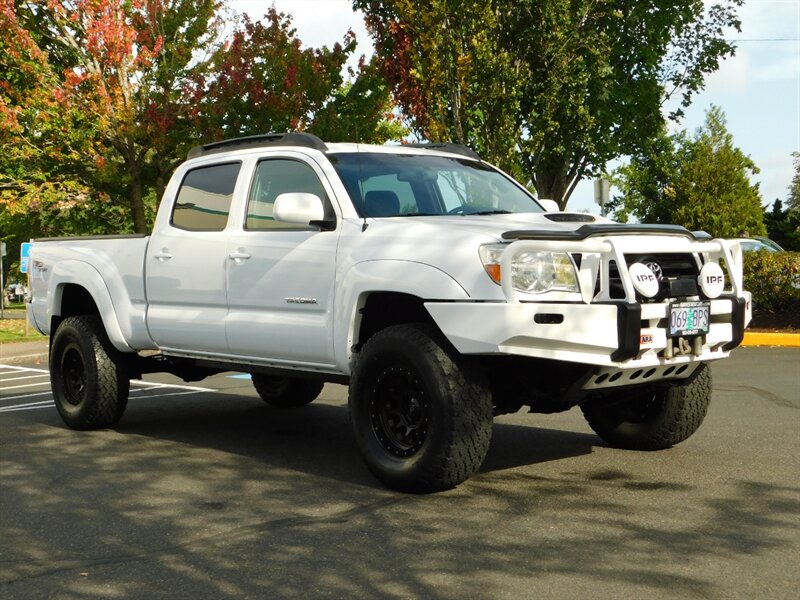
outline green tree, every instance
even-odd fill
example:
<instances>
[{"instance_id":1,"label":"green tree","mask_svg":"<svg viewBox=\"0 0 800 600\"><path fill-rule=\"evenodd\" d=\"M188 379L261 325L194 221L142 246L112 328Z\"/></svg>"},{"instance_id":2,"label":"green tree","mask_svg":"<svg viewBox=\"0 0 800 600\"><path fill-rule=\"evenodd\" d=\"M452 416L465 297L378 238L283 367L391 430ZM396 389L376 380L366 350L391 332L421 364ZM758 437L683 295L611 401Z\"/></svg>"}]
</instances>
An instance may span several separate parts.
<instances>
[{"instance_id":1,"label":"green tree","mask_svg":"<svg viewBox=\"0 0 800 600\"><path fill-rule=\"evenodd\" d=\"M431 141L452 141L470 146L487 159L520 178L525 178L516 149L520 131L519 119L521 88L521 68L501 43L500 33L504 16L488 2L475 1L433 0L424 4L403 0L377 1L355 0L354 6L364 11L368 28L374 38L379 67L386 77L395 99L416 136Z\"/></svg>"},{"instance_id":2,"label":"green tree","mask_svg":"<svg viewBox=\"0 0 800 600\"><path fill-rule=\"evenodd\" d=\"M352 142L381 144L389 140L400 140L409 132L394 112L394 105L388 85L377 66L377 61L375 57L368 63L364 63L363 56L357 71L349 70L349 80L344 82L334 93L331 98L315 115L309 130L324 140L332 142Z\"/></svg>"},{"instance_id":3,"label":"green tree","mask_svg":"<svg viewBox=\"0 0 800 600\"><path fill-rule=\"evenodd\" d=\"M723 32L741 27L735 12L744 0L722 0L706 8L702 0L603 0L432 0L423 4L403 0L354 0L354 6L363 10L384 72L416 135L435 141L449 139L472 145L486 157L533 184L540 196L556 199L563 209L580 179L603 170L607 161L621 155L639 153L663 128L662 108L667 100L677 97L684 108L703 85L704 77L718 68L719 61L735 51Z\"/></svg>"},{"instance_id":4,"label":"green tree","mask_svg":"<svg viewBox=\"0 0 800 600\"><path fill-rule=\"evenodd\" d=\"M699 130L692 141L684 146L684 155L681 159L682 167L666 195L673 200L671 213L674 221L691 229L701 229L719 237L732 237L745 232L750 235L766 235L758 184L750 184L750 176L759 173L758 169L751 159L733 145L732 136L726 129L724 113L717 107L712 106L707 113L704 127Z\"/></svg>"},{"instance_id":5,"label":"green tree","mask_svg":"<svg viewBox=\"0 0 800 600\"><path fill-rule=\"evenodd\" d=\"M625 219L630 213L643 222L680 224L692 230L704 230L716 237L738 237L745 231L749 236L766 234L758 184L750 184L750 176L759 172L752 160L733 144L732 135L726 130L724 113L713 105L707 112L704 126L696 131L692 138L683 132L671 137L660 136L659 150L634 159L615 173L615 182L622 193L615 201L617 212Z\"/></svg>"},{"instance_id":6,"label":"green tree","mask_svg":"<svg viewBox=\"0 0 800 600\"><path fill-rule=\"evenodd\" d=\"M794 173L792 181L789 188L789 192L787 200L787 209L795 213L800 213L800 152L793 152L792 154L794 169Z\"/></svg>"},{"instance_id":7,"label":"green tree","mask_svg":"<svg viewBox=\"0 0 800 600\"><path fill-rule=\"evenodd\" d=\"M667 191L678 174L681 167L676 147L682 147L686 142L686 133L682 132L675 136L668 136L665 126L659 133L639 154L607 176L621 193L611 199L606 209L614 213L615 220L626 223L632 215L642 222L649 223L672 223L671 201L667 196Z\"/></svg>"},{"instance_id":8,"label":"green tree","mask_svg":"<svg viewBox=\"0 0 800 600\"><path fill-rule=\"evenodd\" d=\"M800 211L784 209L781 199L776 199L773 203L771 210L764 209L764 222L768 233L768 237L776 242L783 248L788 251L800 251Z\"/></svg>"}]
</instances>

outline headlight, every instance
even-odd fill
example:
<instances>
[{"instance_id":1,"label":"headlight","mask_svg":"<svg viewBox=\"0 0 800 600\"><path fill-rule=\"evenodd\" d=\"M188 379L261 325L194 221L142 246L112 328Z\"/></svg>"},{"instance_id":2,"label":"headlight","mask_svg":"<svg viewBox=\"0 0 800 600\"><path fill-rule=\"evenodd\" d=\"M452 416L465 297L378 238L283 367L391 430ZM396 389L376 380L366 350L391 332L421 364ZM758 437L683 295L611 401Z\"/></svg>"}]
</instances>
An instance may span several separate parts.
<instances>
[{"instance_id":1,"label":"headlight","mask_svg":"<svg viewBox=\"0 0 800 600\"><path fill-rule=\"evenodd\" d=\"M515 256L511 265L511 282L514 289L527 293L540 293L552 291L579 292L576 269L571 257L566 253L542 251L526 251ZM496 283L501 284L501 256L507 246L498 244L480 246L479 252L481 260L487 273Z\"/></svg>"},{"instance_id":2,"label":"headlight","mask_svg":"<svg viewBox=\"0 0 800 600\"><path fill-rule=\"evenodd\" d=\"M565 253L558 253L537 251L519 253L512 262L512 285L517 290L530 293L541 293L549 291L560 291L575 292L579 291L575 269L571 258Z\"/></svg>"}]
</instances>

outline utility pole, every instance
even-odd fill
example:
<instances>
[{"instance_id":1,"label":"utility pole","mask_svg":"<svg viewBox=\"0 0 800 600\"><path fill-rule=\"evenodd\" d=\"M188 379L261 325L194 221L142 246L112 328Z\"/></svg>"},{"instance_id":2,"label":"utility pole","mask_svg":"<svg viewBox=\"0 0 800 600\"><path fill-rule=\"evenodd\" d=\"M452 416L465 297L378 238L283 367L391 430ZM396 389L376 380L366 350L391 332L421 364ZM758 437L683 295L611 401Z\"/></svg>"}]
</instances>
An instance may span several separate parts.
<instances>
[{"instance_id":1,"label":"utility pole","mask_svg":"<svg viewBox=\"0 0 800 600\"><path fill-rule=\"evenodd\" d=\"M609 200L609 191L610 185L609 181L597 177L594 182L594 189L595 203L599 205L601 209L601 216L606 216L607 212L606 208Z\"/></svg>"},{"instance_id":2,"label":"utility pole","mask_svg":"<svg viewBox=\"0 0 800 600\"><path fill-rule=\"evenodd\" d=\"M4 270L3 260L7 253L7 247L5 242L0 241L0 319L4 319L5 294L4 277Z\"/></svg>"}]
</instances>

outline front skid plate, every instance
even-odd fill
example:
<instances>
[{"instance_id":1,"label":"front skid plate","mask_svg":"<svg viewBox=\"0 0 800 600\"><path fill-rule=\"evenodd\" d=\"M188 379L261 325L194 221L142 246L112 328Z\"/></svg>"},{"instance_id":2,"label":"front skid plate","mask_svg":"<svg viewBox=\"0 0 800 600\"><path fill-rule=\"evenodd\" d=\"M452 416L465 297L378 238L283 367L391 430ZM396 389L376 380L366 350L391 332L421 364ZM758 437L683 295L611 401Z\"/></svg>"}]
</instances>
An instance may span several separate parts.
<instances>
[{"instance_id":1,"label":"front skid plate","mask_svg":"<svg viewBox=\"0 0 800 600\"><path fill-rule=\"evenodd\" d=\"M697 362L674 365L664 365L623 369L612 367L602 368L592 374L581 386L581 390L586 391L602 390L612 388L673 379L686 379L692 376L702 363Z\"/></svg>"}]
</instances>

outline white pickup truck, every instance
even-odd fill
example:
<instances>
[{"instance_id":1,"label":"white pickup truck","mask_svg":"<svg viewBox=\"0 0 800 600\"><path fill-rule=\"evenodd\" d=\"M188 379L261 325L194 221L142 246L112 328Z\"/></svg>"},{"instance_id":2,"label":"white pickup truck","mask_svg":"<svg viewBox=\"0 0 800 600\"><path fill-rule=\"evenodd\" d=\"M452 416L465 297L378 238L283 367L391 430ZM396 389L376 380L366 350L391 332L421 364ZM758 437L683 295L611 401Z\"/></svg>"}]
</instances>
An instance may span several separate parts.
<instances>
[{"instance_id":1,"label":"white pickup truck","mask_svg":"<svg viewBox=\"0 0 800 600\"><path fill-rule=\"evenodd\" d=\"M172 372L191 382L220 371L248 372L259 395L273 407L297 407L315 400L325 381L349 384L349 410L356 441L368 467L383 483L398 490L426 492L451 488L468 478L482 463L490 441L493 416L521 409L549 413L580 406L591 427L610 445L645 450L664 449L689 437L703 421L712 392L708 361L723 358L740 343L750 319L750 296L743 288L739 244L722 240L698 240L682 226L620 225L595 215L559 212L552 201L536 201L526 189L464 147L449 144L386 146L327 144L312 135L292 133L226 140L196 148L176 171L165 192L151 235L35 240L30 256L30 317L38 330L50 336L50 373L56 404L66 425L82 430L115 426L126 408L130 379L155 371Z\"/></svg>"}]
</instances>

